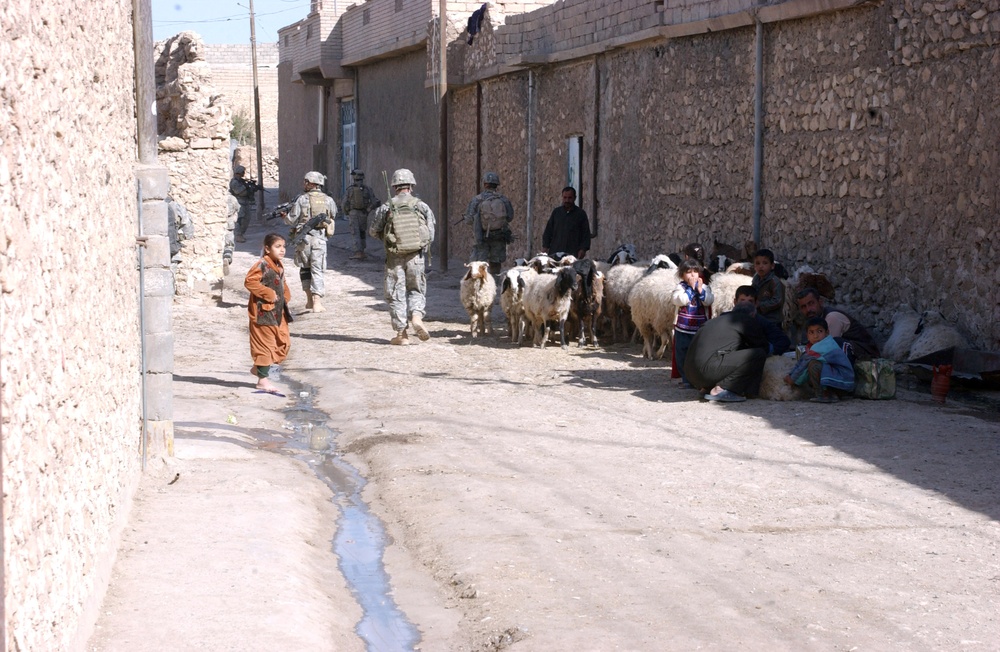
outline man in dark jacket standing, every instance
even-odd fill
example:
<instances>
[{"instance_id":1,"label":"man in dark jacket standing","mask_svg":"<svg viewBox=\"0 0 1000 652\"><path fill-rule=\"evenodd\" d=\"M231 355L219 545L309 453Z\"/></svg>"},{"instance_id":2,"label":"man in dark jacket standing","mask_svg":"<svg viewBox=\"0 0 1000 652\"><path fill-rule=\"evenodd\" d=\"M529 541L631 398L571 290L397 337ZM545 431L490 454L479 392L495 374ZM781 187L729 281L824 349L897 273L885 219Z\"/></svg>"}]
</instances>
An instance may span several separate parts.
<instances>
[{"instance_id":1,"label":"man in dark jacket standing","mask_svg":"<svg viewBox=\"0 0 1000 652\"><path fill-rule=\"evenodd\" d=\"M547 254L560 252L573 255L580 259L585 258L590 246L590 232L589 219L585 211L576 205L576 190L572 187L565 187L562 192L562 205L553 210L544 231L542 241L542 252Z\"/></svg>"},{"instance_id":2,"label":"man in dark jacket standing","mask_svg":"<svg viewBox=\"0 0 1000 652\"><path fill-rule=\"evenodd\" d=\"M697 388L712 388L703 397L708 400L722 402L739 402L758 394L768 350L768 341L763 329L753 316L753 306L744 303L736 305L733 310L708 321L699 329L690 345L685 362L684 372L689 381Z\"/></svg>"}]
</instances>

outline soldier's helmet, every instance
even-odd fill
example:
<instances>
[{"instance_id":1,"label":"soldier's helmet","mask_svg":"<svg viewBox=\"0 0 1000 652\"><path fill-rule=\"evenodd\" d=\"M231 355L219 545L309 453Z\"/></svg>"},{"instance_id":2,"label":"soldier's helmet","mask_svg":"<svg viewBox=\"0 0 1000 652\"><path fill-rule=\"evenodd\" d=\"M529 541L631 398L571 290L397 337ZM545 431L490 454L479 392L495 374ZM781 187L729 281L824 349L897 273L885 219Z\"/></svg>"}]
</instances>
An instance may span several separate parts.
<instances>
[{"instance_id":1,"label":"soldier's helmet","mask_svg":"<svg viewBox=\"0 0 1000 652\"><path fill-rule=\"evenodd\" d=\"M363 170L356 168L351 171L351 176L355 178L362 179L364 178L365 174Z\"/></svg>"},{"instance_id":2,"label":"soldier's helmet","mask_svg":"<svg viewBox=\"0 0 1000 652\"><path fill-rule=\"evenodd\" d=\"M305 181L321 186L325 184L325 176L320 173L316 171L310 171L305 174L304 179Z\"/></svg>"},{"instance_id":3,"label":"soldier's helmet","mask_svg":"<svg viewBox=\"0 0 1000 652\"><path fill-rule=\"evenodd\" d=\"M238 165L234 167L234 174L238 175L243 174L244 174L246 170L244 166L240 165Z\"/></svg>"},{"instance_id":4,"label":"soldier's helmet","mask_svg":"<svg viewBox=\"0 0 1000 652\"><path fill-rule=\"evenodd\" d=\"M483 184L490 184L500 186L500 181L499 176L494 172L486 172L483 177Z\"/></svg>"},{"instance_id":5,"label":"soldier's helmet","mask_svg":"<svg viewBox=\"0 0 1000 652\"><path fill-rule=\"evenodd\" d=\"M391 185L394 187L405 185L409 185L413 186L416 185L415 177L411 171L407 169L397 169L392 176Z\"/></svg>"}]
</instances>

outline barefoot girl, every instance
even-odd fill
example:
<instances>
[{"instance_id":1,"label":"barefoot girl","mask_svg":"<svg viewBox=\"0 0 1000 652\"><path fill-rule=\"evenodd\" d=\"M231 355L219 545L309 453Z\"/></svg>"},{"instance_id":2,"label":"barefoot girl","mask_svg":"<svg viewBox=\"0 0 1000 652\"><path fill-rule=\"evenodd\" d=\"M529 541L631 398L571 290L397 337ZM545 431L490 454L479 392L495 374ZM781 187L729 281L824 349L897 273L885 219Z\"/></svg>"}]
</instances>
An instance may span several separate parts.
<instances>
[{"instance_id":1,"label":"barefoot girl","mask_svg":"<svg viewBox=\"0 0 1000 652\"><path fill-rule=\"evenodd\" d=\"M272 233L265 236L263 255L249 270L245 279L245 286L250 293L248 305L250 349L254 365L250 372L259 379L255 388L269 392L277 392L277 388L268 378L271 366L282 362L288 354L290 342L288 323L292 320L286 303L290 300L290 290L285 281L282 261L286 247L285 240L279 235Z\"/></svg>"}]
</instances>

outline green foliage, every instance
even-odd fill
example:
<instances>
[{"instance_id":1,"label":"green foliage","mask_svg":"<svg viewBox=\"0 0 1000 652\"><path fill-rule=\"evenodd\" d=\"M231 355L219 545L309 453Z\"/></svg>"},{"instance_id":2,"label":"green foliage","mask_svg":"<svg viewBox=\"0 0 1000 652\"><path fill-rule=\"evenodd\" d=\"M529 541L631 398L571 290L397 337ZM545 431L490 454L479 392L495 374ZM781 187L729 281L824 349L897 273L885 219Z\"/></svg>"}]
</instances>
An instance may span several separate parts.
<instances>
[{"instance_id":1,"label":"green foliage","mask_svg":"<svg viewBox=\"0 0 1000 652\"><path fill-rule=\"evenodd\" d=\"M237 141L241 145L252 145L256 143L255 127L253 117L245 108L241 107L233 113L232 120L233 126L230 134L230 138Z\"/></svg>"}]
</instances>

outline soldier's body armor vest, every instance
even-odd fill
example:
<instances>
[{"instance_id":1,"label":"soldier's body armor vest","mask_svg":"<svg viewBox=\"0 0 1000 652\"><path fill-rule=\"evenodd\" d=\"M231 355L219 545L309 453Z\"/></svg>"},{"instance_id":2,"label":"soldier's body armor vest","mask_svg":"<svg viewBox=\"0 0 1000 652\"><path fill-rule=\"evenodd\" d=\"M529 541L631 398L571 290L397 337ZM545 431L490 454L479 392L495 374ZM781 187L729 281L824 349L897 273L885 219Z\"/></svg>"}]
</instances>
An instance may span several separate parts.
<instances>
[{"instance_id":1,"label":"soldier's body armor vest","mask_svg":"<svg viewBox=\"0 0 1000 652\"><path fill-rule=\"evenodd\" d=\"M390 210L385 230L385 249L391 253L400 254L407 254L419 251L426 247L430 242L429 230L425 217L416 210L419 200L414 197L401 198L395 197L390 200Z\"/></svg>"}]
</instances>

